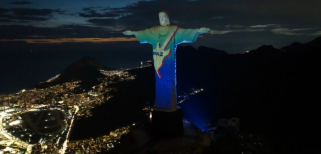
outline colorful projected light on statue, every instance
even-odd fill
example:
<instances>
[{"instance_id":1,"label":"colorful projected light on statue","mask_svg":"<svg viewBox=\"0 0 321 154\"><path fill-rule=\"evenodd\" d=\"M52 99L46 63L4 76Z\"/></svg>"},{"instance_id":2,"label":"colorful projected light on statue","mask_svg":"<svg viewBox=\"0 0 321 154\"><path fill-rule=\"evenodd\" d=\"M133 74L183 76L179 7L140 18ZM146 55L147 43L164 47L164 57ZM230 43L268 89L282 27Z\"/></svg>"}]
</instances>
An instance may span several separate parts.
<instances>
[{"instance_id":1,"label":"colorful projected light on statue","mask_svg":"<svg viewBox=\"0 0 321 154\"><path fill-rule=\"evenodd\" d=\"M153 57L155 70L156 86L156 102L154 107L171 111L177 110L176 99L177 101L176 82L176 46L181 43L190 43L195 42L197 38L199 33L204 33L209 32L210 28L190 29L185 29L175 25L170 25L168 14L164 11L159 13L159 17L160 25L149 28L144 30L136 31L132 31L128 30L122 33L126 35L135 35L140 43L150 43L153 47Z\"/></svg>"}]
</instances>

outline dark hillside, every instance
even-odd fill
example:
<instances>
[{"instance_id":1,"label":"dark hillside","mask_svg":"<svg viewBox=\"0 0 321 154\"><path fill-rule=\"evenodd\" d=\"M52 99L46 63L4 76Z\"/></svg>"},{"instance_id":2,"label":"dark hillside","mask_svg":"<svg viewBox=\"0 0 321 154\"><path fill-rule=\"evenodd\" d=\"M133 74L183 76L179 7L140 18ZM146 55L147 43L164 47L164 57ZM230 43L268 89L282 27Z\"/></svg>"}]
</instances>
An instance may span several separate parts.
<instances>
[{"instance_id":1,"label":"dark hillside","mask_svg":"<svg viewBox=\"0 0 321 154\"><path fill-rule=\"evenodd\" d=\"M244 132L256 133L266 135L274 148L285 153L292 150L280 147L287 146L294 146L302 149L306 149L315 144L311 140L316 139L315 135L319 130L313 125L317 119L319 110L316 106L320 99L317 88L321 86L319 69L321 65L320 38L317 39L303 45L304 47L297 43L291 45L280 50L276 49L272 46L262 46L245 54L236 54L232 55L222 54L215 49L210 49L202 50L202 48L196 49L189 46L185 47L179 46L177 52L177 68L178 90L179 94L184 92L189 88L204 88L204 93L192 97L181 105L185 116L190 118L195 123L199 123L204 126L208 120L216 122L219 118L224 118L239 117L241 120L241 130Z\"/></svg>"}]
</instances>

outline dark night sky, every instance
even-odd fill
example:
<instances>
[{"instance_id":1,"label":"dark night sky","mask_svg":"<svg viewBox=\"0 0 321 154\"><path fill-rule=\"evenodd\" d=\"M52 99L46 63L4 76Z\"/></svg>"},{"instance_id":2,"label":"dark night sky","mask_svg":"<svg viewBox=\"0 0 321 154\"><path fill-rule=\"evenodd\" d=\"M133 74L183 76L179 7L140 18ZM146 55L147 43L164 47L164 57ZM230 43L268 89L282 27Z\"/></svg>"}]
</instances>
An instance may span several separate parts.
<instances>
[{"instance_id":1,"label":"dark night sky","mask_svg":"<svg viewBox=\"0 0 321 154\"><path fill-rule=\"evenodd\" d=\"M59 73L64 67L85 55L89 55L107 65L116 69L135 66L142 60L152 59L151 46L147 45L140 45L133 36L127 37L120 32L128 29L133 30L138 30L150 27L158 24L158 11L167 10L172 24L176 24L186 28L194 28L207 27L211 29L210 34L202 34L193 45L194 47L203 46L224 50L230 53L244 53L265 44L280 48L295 42L306 43L321 35L320 0L189 0L152 0L148 1L130 0L57 0L53 1L37 0L28 0L24 1L14 0L0 0L0 47L2 74L1 80L14 82L13 78L21 78L21 70L30 69L26 78L32 78L32 82L38 82ZM22 60L26 63L20 65L17 62ZM7 92L1 89L0 93ZM47 74L41 77L41 73Z\"/></svg>"}]
</instances>

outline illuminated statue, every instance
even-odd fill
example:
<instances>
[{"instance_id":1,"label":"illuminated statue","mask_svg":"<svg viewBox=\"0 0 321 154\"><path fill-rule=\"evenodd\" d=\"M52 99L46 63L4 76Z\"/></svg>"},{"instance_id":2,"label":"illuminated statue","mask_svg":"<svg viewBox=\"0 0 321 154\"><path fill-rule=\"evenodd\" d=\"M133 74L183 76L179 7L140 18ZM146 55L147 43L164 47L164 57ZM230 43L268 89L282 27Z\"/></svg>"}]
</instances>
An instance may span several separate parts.
<instances>
[{"instance_id":1,"label":"illuminated statue","mask_svg":"<svg viewBox=\"0 0 321 154\"><path fill-rule=\"evenodd\" d=\"M175 25L170 25L170 23L168 15L165 11L161 11L159 14L160 25L149 28L144 30L136 31L132 31L128 30L123 32L124 35L135 35L140 43L150 43L153 47L153 58L155 70L156 86L156 102L154 107L167 110L168 111L173 111L177 109L176 100L177 96L176 87L176 46L181 43L193 43L197 38L199 33L205 33L209 32L210 28L191 29L187 29L181 28Z\"/></svg>"}]
</instances>

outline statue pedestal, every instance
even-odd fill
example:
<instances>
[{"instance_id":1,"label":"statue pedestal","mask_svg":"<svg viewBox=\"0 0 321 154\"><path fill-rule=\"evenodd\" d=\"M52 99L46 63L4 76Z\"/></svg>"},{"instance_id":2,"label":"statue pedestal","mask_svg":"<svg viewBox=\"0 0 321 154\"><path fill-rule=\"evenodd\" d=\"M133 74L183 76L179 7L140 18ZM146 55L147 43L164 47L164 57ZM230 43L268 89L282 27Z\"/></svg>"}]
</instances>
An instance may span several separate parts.
<instances>
[{"instance_id":1,"label":"statue pedestal","mask_svg":"<svg viewBox=\"0 0 321 154\"><path fill-rule=\"evenodd\" d=\"M151 120L151 132L153 136L164 137L174 137L182 135L184 130L183 129L183 124L182 119L183 117L182 112L180 108L171 111L154 108L151 112L152 113Z\"/></svg>"}]
</instances>

